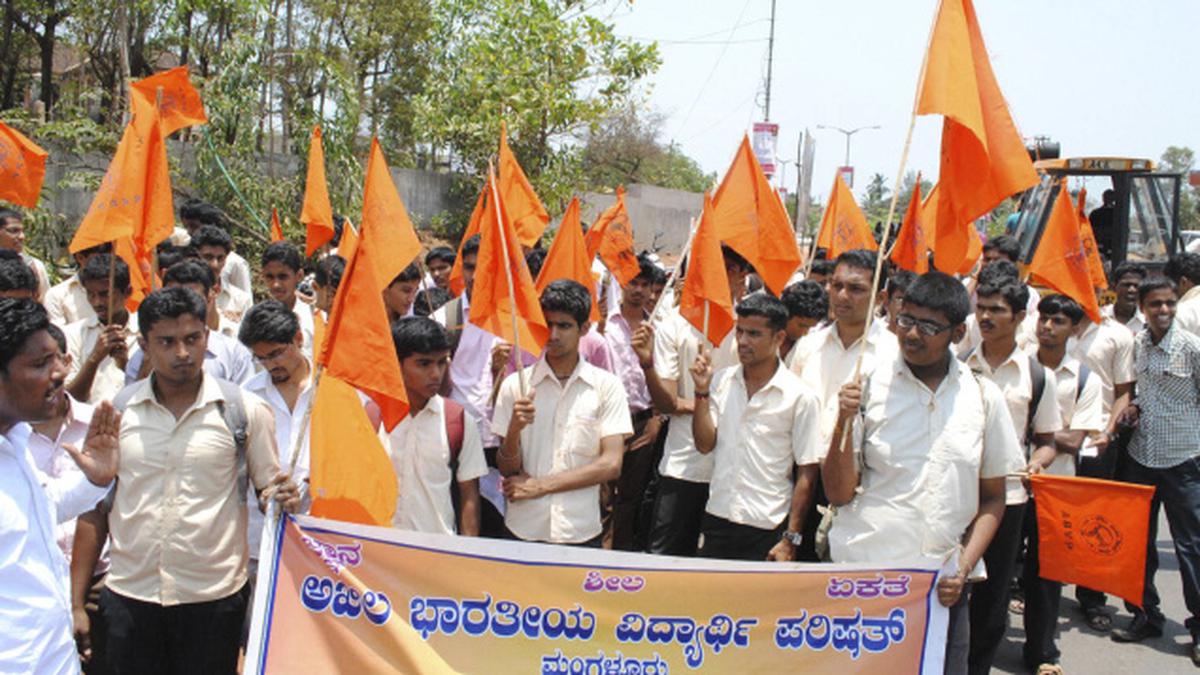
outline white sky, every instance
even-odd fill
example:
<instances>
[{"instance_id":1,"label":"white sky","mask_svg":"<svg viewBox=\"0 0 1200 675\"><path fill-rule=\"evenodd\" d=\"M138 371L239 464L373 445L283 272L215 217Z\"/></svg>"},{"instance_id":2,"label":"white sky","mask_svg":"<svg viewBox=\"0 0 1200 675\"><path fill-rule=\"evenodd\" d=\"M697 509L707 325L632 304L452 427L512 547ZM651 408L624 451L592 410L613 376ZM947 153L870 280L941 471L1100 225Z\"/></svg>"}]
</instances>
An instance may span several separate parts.
<instances>
[{"instance_id":1,"label":"white sky","mask_svg":"<svg viewBox=\"0 0 1200 675\"><path fill-rule=\"evenodd\" d=\"M1187 145L1200 153L1200 50L1196 46L1200 7L1198 0L975 0L976 9L998 81L1019 129L1027 137L1046 135L1062 144L1063 156L1108 155L1158 158L1168 145ZM807 126L817 137L813 194L823 202L845 149L842 133L816 129L818 124L848 128L878 124L883 128L854 134L850 161L856 168L854 192L861 198L869 175L880 172L893 184L937 0L777 0L771 120L780 124L779 158L794 161L799 133ZM619 35L658 40L663 63L648 85L649 104L666 116L664 141L674 140L707 171L723 175L744 132L761 119L771 0L635 0L620 4L610 17ZM941 117L919 117L907 166L936 179ZM787 167L787 188L795 189L795 168Z\"/></svg>"}]
</instances>

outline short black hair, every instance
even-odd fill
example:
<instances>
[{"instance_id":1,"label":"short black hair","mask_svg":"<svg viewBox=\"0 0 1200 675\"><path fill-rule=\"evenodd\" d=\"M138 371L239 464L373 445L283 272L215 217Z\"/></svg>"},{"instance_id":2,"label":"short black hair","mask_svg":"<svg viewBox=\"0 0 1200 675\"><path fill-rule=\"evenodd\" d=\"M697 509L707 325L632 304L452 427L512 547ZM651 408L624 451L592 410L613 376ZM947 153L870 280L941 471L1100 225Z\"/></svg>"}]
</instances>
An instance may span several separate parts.
<instances>
[{"instance_id":1,"label":"short black hair","mask_svg":"<svg viewBox=\"0 0 1200 675\"><path fill-rule=\"evenodd\" d=\"M639 268L639 272L636 278L642 278L652 285L661 284L665 283L666 272L653 261L647 252L644 251L637 256Z\"/></svg>"},{"instance_id":2,"label":"short black hair","mask_svg":"<svg viewBox=\"0 0 1200 675\"><path fill-rule=\"evenodd\" d=\"M220 210L211 204L195 199L189 199L182 204L179 208L179 218L198 221L203 225L214 225L221 226L223 218Z\"/></svg>"},{"instance_id":3,"label":"short black hair","mask_svg":"<svg viewBox=\"0 0 1200 675\"><path fill-rule=\"evenodd\" d=\"M175 264L168 268L163 275L163 285L177 284L181 285L188 284L200 284L204 289L205 294L209 293L216 284L216 276L208 265L200 261L188 259Z\"/></svg>"},{"instance_id":4,"label":"short black hair","mask_svg":"<svg viewBox=\"0 0 1200 675\"><path fill-rule=\"evenodd\" d=\"M256 304L247 311L240 325L238 339L248 348L263 342L269 343L290 344L301 329L297 315L280 301L271 299Z\"/></svg>"},{"instance_id":5,"label":"short black hair","mask_svg":"<svg viewBox=\"0 0 1200 675\"><path fill-rule=\"evenodd\" d=\"M453 248L445 246L439 246L431 249L425 256L425 263L428 267L433 261L440 261L452 266L456 259L456 254Z\"/></svg>"},{"instance_id":6,"label":"short black hair","mask_svg":"<svg viewBox=\"0 0 1200 675\"><path fill-rule=\"evenodd\" d=\"M454 298L453 295L445 289L435 286L428 288L419 290L415 297L413 305L413 313L418 316L427 316L441 307Z\"/></svg>"},{"instance_id":7,"label":"short black hair","mask_svg":"<svg viewBox=\"0 0 1200 675\"><path fill-rule=\"evenodd\" d=\"M1166 264L1163 271L1164 275L1172 280L1178 285L1184 278L1195 284L1200 284L1200 253L1189 253L1185 252L1171 257Z\"/></svg>"},{"instance_id":8,"label":"short black hair","mask_svg":"<svg viewBox=\"0 0 1200 675\"><path fill-rule=\"evenodd\" d=\"M165 242L158 246L159 268L165 270L185 260L195 260L203 262L195 246L189 244L185 246L178 246Z\"/></svg>"},{"instance_id":9,"label":"short black hair","mask_svg":"<svg viewBox=\"0 0 1200 675\"><path fill-rule=\"evenodd\" d=\"M977 297L1001 296L1014 314L1026 311L1030 294L1026 284L1018 282L1010 282L997 284L981 284L976 292Z\"/></svg>"},{"instance_id":10,"label":"short black hair","mask_svg":"<svg viewBox=\"0 0 1200 675\"><path fill-rule=\"evenodd\" d=\"M1037 306L1039 314L1046 315L1062 314L1068 317L1073 325L1080 323L1085 314L1081 305L1070 297L1062 294L1054 294L1042 297Z\"/></svg>"},{"instance_id":11,"label":"short black hair","mask_svg":"<svg viewBox=\"0 0 1200 675\"><path fill-rule=\"evenodd\" d=\"M461 254L463 258L474 255L478 255L481 239L480 234L474 234L463 243Z\"/></svg>"},{"instance_id":12,"label":"short black hair","mask_svg":"<svg viewBox=\"0 0 1200 675\"><path fill-rule=\"evenodd\" d=\"M570 315L580 327L587 322L591 311L591 299L590 294L584 286L578 282L570 279L559 279L551 282L542 292L540 298L541 307L544 313L553 312L560 312Z\"/></svg>"},{"instance_id":13,"label":"short black hair","mask_svg":"<svg viewBox=\"0 0 1200 675\"><path fill-rule=\"evenodd\" d=\"M287 242L273 242L266 247L261 257L261 263L263 267L272 262L278 262L298 273L302 268L303 261L299 251L295 246Z\"/></svg>"},{"instance_id":14,"label":"short black hair","mask_svg":"<svg viewBox=\"0 0 1200 675\"><path fill-rule=\"evenodd\" d=\"M1148 271L1143 264L1132 261L1126 261L1112 269L1110 282L1115 286L1123 276L1130 275L1137 276L1139 280L1144 279L1148 276Z\"/></svg>"},{"instance_id":15,"label":"short black hair","mask_svg":"<svg viewBox=\"0 0 1200 675\"><path fill-rule=\"evenodd\" d=\"M24 221L24 216L19 212L10 208L0 208L0 225L4 224L7 220L12 219L19 221Z\"/></svg>"},{"instance_id":16,"label":"short black hair","mask_svg":"<svg viewBox=\"0 0 1200 675\"><path fill-rule=\"evenodd\" d=\"M831 276L834 270L835 262L827 259L817 259L812 262L810 269L810 275Z\"/></svg>"},{"instance_id":17,"label":"short black hair","mask_svg":"<svg viewBox=\"0 0 1200 675\"><path fill-rule=\"evenodd\" d=\"M392 280L389 285L393 285L402 282L410 282L419 281L421 278L420 268L416 262L412 262L398 274Z\"/></svg>"},{"instance_id":18,"label":"short black hair","mask_svg":"<svg viewBox=\"0 0 1200 675\"><path fill-rule=\"evenodd\" d=\"M994 250L998 253L1014 263L1017 262L1020 255L1020 243L1015 237L1008 235L999 235L986 241L982 247L984 251Z\"/></svg>"},{"instance_id":19,"label":"short black hair","mask_svg":"<svg viewBox=\"0 0 1200 675\"><path fill-rule=\"evenodd\" d=\"M23 348L30 337L38 331L46 330L50 323L46 310L38 303L30 299L0 299L0 373L6 374L10 362Z\"/></svg>"},{"instance_id":20,"label":"short black hair","mask_svg":"<svg viewBox=\"0 0 1200 675\"><path fill-rule=\"evenodd\" d=\"M904 303L943 313L952 326L961 325L966 319L970 310L970 301L968 293L962 283L953 277L939 271L931 271L919 277L909 288L904 299Z\"/></svg>"},{"instance_id":21,"label":"short black hair","mask_svg":"<svg viewBox=\"0 0 1200 675\"><path fill-rule=\"evenodd\" d=\"M77 252L75 255L89 256L101 253L108 253L112 251L112 242L105 242L84 249Z\"/></svg>"},{"instance_id":22,"label":"short black hair","mask_svg":"<svg viewBox=\"0 0 1200 675\"><path fill-rule=\"evenodd\" d=\"M978 276L978 285L1001 285L1008 282L1020 282L1020 276L1019 270L1015 263L1007 260L999 260L986 264L982 267Z\"/></svg>"},{"instance_id":23,"label":"short black hair","mask_svg":"<svg viewBox=\"0 0 1200 675\"><path fill-rule=\"evenodd\" d=\"M902 293L906 293L908 288L916 281L919 275L909 270L897 269L889 275L886 287L888 293L891 295L897 292Z\"/></svg>"},{"instance_id":24,"label":"short black hair","mask_svg":"<svg viewBox=\"0 0 1200 675\"><path fill-rule=\"evenodd\" d=\"M47 331L58 346L60 353L67 354L67 341L64 331L57 325L52 322L46 327Z\"/></svg>"},{"instance_id":25,"label":"short black hair","mask_svg":"<svg viewBox=\"0 0 1200 675\"><path fill-rule=\"evenodd\" d=\"M782 294L781 299L791 317L824 319L828 314L829 303L828 297L822 285L814 281L808 280L802 280L786 287Z\"/></svg>"},{"instance_id":26,"label":"short black hair","mask_svg":"<svg viewBox=\"0 0 1200 675\"><path fill-rule=\"evenodd\" d=\"M436 353L450 350L451 346L448 334L444 327L435 321L426 317L409 316L401 318L392 325L392 337L398 360L402 361L414 354Z\"/></svg>"},{"instance_id":27,"label":"short black hair","mask_svg":"<svg viewBox=\"0 0 1200 675\"><path fill-rule=\"evenodd\" d=\"M531 275L535 280L540 272L545 262L547 255L547 251L541 247L530 249L525 256L525 261Z\"/></svg>"},{"instance_id":28,"label":"short black hair","mask_svg":"<svg viewBox=\"0 0 1200 675\"><path fill-rule=\"evenodd\" d=\"M329 255L319 261L314 272L314 279L317 284L335 291L339 286L347 264L345 259L338 255Z\"/></svg>"},{"instance_id":29,"label":"short black hair","mask_svg":"<svg viewBox=\"0 0 1200 675\"><path fill-rule=\"evenodd\" d=\"M736 313L739 318L758 316L766 319L769 327L774 331L784 331L790 318L788 309L781 300L765 292L760 291L751 294L742 299L736 308Z\"/></svg>"},{"instance_id":30,"label":"short black hair","mask_svg":"<svg viewBox=\"0 0 1200 675\"><path fill-rule=\"evenodd\" d=\"M726 266L735 265L739 267L747 273L753 273L756 271L754 267L748 260L727 244L721 243L721 249L722 255Z\"/></svg>"},{"instance_id":31,"label":"short black hair","mask_svg":"<svg viewBox=\"0 0 1200 675\"><path fill-rule=\"evenodd\" d=\"M205 224L199 227L191 237L191 244L198 249L204 246L223 248L228 253L233 250L234 243L232 238L228 232L218 226Z\"/></svg>"},{"instance_id":32,"label":"short black hair","mask_svg":"<svg viewBox=\"0 0 1200 675\"><path fill-rule=\"evenodd\" d=\"M105 253L93 256L79 272L78 277L80 282L102 281L107 284L109 277L109 267L114 255ZM127 294L131 292L130 270L124 260L117 256L114 265L113 286L119 291Z\"/></svg>"},{"instance_id":33,"label":"short black hair","mask_svg":"<svg viewBox=\"0 0 1200 675\"><path fill-rule=\"evenodd\" d=\"M842 252L834 261L833 272L838 267L843 265L865 271L873 277L877 262L877 252L865 249L855 249ZM874 289L876 293L882 288L887 279L887 267L886 262L881 269L879 282Z\"/></svg>"},{"instance_id":34,"label":"short black hair","mask_svg":"<svg viewBox=\"0 0 1200 675\"><path fill-rule=\"evenodd\" d=\"M173 287L154 290L142 301L138 309L138 327L143 337L148 337L153 325L161 320L179 318L185 315L193 316L203 323L206 321L207 306L204 299L192 289L181 287Z\"/></svg>"},{"instance_id":35,"label":"short black hair","mask_svg":"<svg viewBox=\"0 0 1200 675\"><path fill-rule=\"evenodd\" d=\"M344 232L344 230L347 220L342 214L333 214L333 223L334 235L330 242L331 245L335 247L339 245Z\"/></svg>"},{"instance_id":36,"label":"short black hair","mask_svg":"<svg viewBox=\"0 0 1200 675\"><path fill-rule=\"evenodd\" d=\"M0 249L0 291L28 291L36 295L38 284L37 279L32 269L27 265L19 254L13 251L5 249Z\"/></svg>"},{"instance_id":37,"label":"short black hair","mask_svg":"<svg viewBox=\"0 0 1200 675\"><path fill-rule=\"evenodd\" d=\"M1164 289L1170 289L1179 297L1178 285L1172 278L1165 277L1148 277L1140 283L1138 291L1138 299L1140 305L1150 293Z\"/></svg>"}]
</instances>

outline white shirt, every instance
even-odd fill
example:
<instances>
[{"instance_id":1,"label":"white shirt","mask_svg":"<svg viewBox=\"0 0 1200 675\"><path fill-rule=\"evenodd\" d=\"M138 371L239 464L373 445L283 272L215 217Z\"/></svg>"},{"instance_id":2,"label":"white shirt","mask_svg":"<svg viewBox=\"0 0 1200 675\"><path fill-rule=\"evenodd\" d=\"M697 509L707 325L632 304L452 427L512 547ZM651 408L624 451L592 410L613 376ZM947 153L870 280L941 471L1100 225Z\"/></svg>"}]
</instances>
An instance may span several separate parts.
<instances>
[{"instance_id":1,"label":"white shirt","mask_svg":"<svg viewBox=\"0 0 1200 675\"><path fill-rule=\"evenodd\" d=\"M385 438L384 444L394 466L399 486L397 505L392 524L399 529L450 535L458 533L451 493L451 481L462 483L480 478L488 473L479 433L464 410L464 429L457 470L452 477L450 466L450 448L446 430L445 405L441 396L434 396L421 411L407 415Z\"/></svg>"},{"instance_id":2,"label":"white shirt","mask_svg":"<svg viewBox=\"0 0 1200 675\"><path fill-rule=\"evenodd\" d=\"M46 293L43 303L52 322L61 327L96 315L88 301L86 291L79 279L77 274L70 278L50 288Z\"/></svg>"},{"instance_id":3,"label":"white shirt","mask_svg":"<svg viewBox=\"0 0 1200 675\"><path fill-rule=\"evenodd\" d=\"M1131 383L1135 380L1133 356L1134 352L1134 339L1126 328L1111 318L1104 318L1101 324L1088 323L1079 335L1070 339L1067 346L1068 353L1090 368L1101 379L1103 419L1106 428L1109 422L1115 397L1114 385Z\"/></svg>"},{"instance_id":4,"label":"white shirt","mask_svg":"<svg viewBox=\"0 0 1200 675\"><path fill-rule=\"evenodd\" d=\"M654 351L654 367L660 379L676 381L676 395L682 399L693 399L694 385L690 371L702 340L706 340L697 329L679 314L677 308L663 309L663 318L656 327ZM705 455L696 451L692 429L691 414L671 414L662 458L659 468L660 474L679 480L706 483L711 479L714 459L712 453ZM739 364L736 349L735 330L731 330L720 346L711 353L713 371Z\"/></svg>"},{"instance_id":5,"label":"white shirt","mask_svg":"<svg viewBox=\"0 0 1200 675\"><path fill-rule=\"evenodd\" d=\"M831 555L835 562L869 562L873 564L922 560L942 562L958 544L979 510L979 481L1022 470L1024 462L1001 391L986 378L976 378L965 364L951 359L949 372L933 392L913 375L901 357L889 364L879 364L864 382L863 412L856 425L855 448L861 473L860 486L852 501L837 509L829 535Z\"/></svg>"},{"instance_id":6,"label":"white shirt","mask_svg":"<svg viewBox=\"0 0 1200 675\"><path fill-rule=\"evenodd\" d=\"M1029 411L1033 395L1033 380L1029 353L1016 347L994 370L983 356L983 344L968 356L966 363L970 369L995 383L1003 393L1018 444L1025 449L1024 458L1029 459L1029 449L1026 440L1026 430L1031 428L1033 434L1057 432L1063 428L1055 394L1057 390L1053 374L1042 365L1045 381L1042 395L1034 412L1032 426L1029 425ZM1019 477L1007 477L1006 482L1006 505L1022 504L1028 502L1028 494Z\"/></svg>"},{"instance_id":7,"label":"white shirt","mask_svg":"<svg viewBox=\"0 0 1200 675\"><path fill-rule=\"evenodd\" d=\"M27 450L31 430L28 424L18 423L0 437L0 561L0 661L0 665L8 672L35 673L78 673L80 668L73 637L67 562L55 541L55 527L61 512L56 507L70 500L94 504L103 498L107 491L86 481L67 493L59 495L57 506L42 488L40 479Z\"/></svg>"},{"instance_id":8,"label":"white shirt","mask_svg":"<svg viewBox=\"0 0 1200 675\"><path fill-rule=\"evenodd\" d=\"M68 413L55 438L46 437L32 428L28 443L28 451L45 489L52 503L59 503L59 522L56 527L56 540L66 559L70 560L77 516L94 507L96 502L61 503L65 496L73 493L78 486L88 480L82 471L64 448L63 444L71 444L82 450L93 411L92 406L78 401L68 394L64 394L68 401Z\"/></svg>"},{"instance_id":9,"label":"white shirt","mask_svg":"<svg viewBox=\"0 0 1200 675\"><path fill-rule=\"evenodd\" d=\"M461 297L463 320L459 344L448 370L451 381L451 399L463 405L469 416L476 421L481 439L490 446L496 443L490 429L491 408L490 401L493 382L490 364L492 347L500 339L469 322L469 300L465 293ZM432 317L445 327L457 319L447 315L453 301L436 310Z\"/></svg>"},{"instance_id":10,"label":"white shirt","mask_svg":"<svg viewBox=\"0 0 1200 675\"><path fill-rule=\"evenodd\" d=\"M22 257L33 272L37 281L37 286L35 299L39 302L43 301L49 289L49 278L44 263L40 260L25 253L20 253Z\"/></svg>"},{"instance_id":11,"label":"white shirt","mask_svg":"<svg viewBox=\"0 0 1200 675\"><path fill-rule=\"evenodd\" d=\"M1193 286L1178 301L1174 321L1176 325L1200 337L1200 286Z\"/></svg>"},{"instance_id":12,"label":"white shirt","mask_svg":"<svg viewBox=\"0 0 1200 675\"><path fill-rule=\"evenodd\" d=\"M223 333L209 329L204 364L205 372L214 377L243 385L256 375L253 356L249 350L237 340ZM139 345L132 349L124 374L124 380L126 385L136 382L146 356Z\"/></svg>"},{"instance_id":13,"label":"white shirt","mask_svg":"<svg viewBox=\"0 0 1200 675\"><path fill-rule=\"evenodd\" d=\"M1040 293L1033 287L1028 285L1029 297L1025 310L1026 314L1016 331L1016 341L1019 348L1026 349L1032 346L1036 348L1037 343L1036 336L1038 313L1037 307L1040 301ZM960 355L978 347L982 342L982 336L975 311L976 295L972 293L971 302L971 313L967 318L965 322L967 329L963 339L953 347L955 353Z\"/></svg>"},{"instance_id":14,"label":"white shirt","mask_svg":"<svg viewBox=\"0 0 1200 675\"><path fill-rule=\"evenodd\" d=\"M216 298L216 307L222 318L236 324L241 322L243 317L253 304L252 296L247 292L235 286L228 286L222 285L221 289ZM225 269L229 269L227 264Z\"/></svg>"},{"instance_id":15,"label":"white shirt","mask_svg":"<svg viewBox=\"0 0 1200 675\"><path fill-rule=\"evenodd\" d=\"M235 251L230 251L226 259L221 275L221 284L223 288L232 287L239 289L248 295L252 295L252 282L250 268L248 262Z\"/></svg>"},{"instance_id":16,"label":"white shirt","mask_svg":"<svg viewBox=\"0 0 1200 675\"><path fill-rule=\"evenodd\" d=\"M600 440L609 436L628 436L634 432L624 390L617 376L594 367L581 358L565 383L560 383L543 357L527 374L536 412L533 423L521 430L520 441L523 471L533 478L542 477L587 465L600 455ZM509 502L505 519L506 526L521 539L554 543L582 543L601 534L598 484L570 491L555 493L538 498ZM501 386L492 423L493 433L502 436L507 432L515 402L520 395L518 373L506 377Z\"/></svg>"},{"instance_id":17,"label":"white shirt","mask_svg":"<svg viewBox=\"0 0 1200 675\"><path fill-rule=\"evenodd\" d=\"M1103 317L1111 318L1118 323L1122 323L1135 337L1145 326L1145 317L1140 308L1136 308L1134 314L1128 321L1122 322L1115 317L1115 305L1107 305L1101 308L1101 313Z\"/></svg>"},{"instance_id":18,"label":"white shirt","mask_svg":"<svg viewBox=\"0 0 1200 675\"><path fill-rule=\"evenodd\" d=\"M795 486L792 478L794 465L817 464L825 454L819 446L818 422L820 410L818 394L779 361L775 375L759 390L749 397L742 365L725 368L714 374L709 411L718 433L713 452L714 468L706 512L735 523L768 530L774 529L786 520Z\"/></svg>"},{"instance_id":19,"label":"white shirt","mask_svg":"<svg viewBox=\"0 0 1200 675\"><path fill-rule=\"evenodd\" d=\"M93 316L68 325L63 329L67 344L67 352L72 359L67 382L71 382L78 374L83 364L94 349L105 327L100 321L98 316ZM111 356L105 356L96 370L87 401L94 404L106 400L111 401L125 385L125 372ZM137 314L130 314L126 327L126 343L128 347L127 353L132 354L137 344Z\"/></svg>"},{"instance_id":20,"label":"white shirt","mask_svg":"<svg viewBox=\"0 0 1200 675\"><path fill-rule=\"evenodd\" d=\"M1058 405L1063 429L1081 430L1091 434L1101 432L1104 428L1100 378L1091 372L1081 389L1079 385L1079 377L1082 364L1068 353L1053 371L1055 378L1055 399ZM1053 475L1068 476L1075 476L1075 458L1069 454L1060 453L1046 469L1046 473Z\"/></svg>"}]
</instances>

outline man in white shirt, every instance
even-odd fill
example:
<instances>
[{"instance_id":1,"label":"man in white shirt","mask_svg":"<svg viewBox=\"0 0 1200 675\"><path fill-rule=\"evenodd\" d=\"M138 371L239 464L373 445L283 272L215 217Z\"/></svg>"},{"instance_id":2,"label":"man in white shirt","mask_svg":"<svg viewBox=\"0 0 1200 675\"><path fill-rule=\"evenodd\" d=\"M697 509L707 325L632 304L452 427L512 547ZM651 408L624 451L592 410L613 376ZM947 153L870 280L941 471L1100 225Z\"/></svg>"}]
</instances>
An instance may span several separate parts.
<instances>
[{"instance_id":1,"label":"man in white shirt","mask_svg":"<svg viewBox=\"0 0 1200 675\"><path fill-rule=\"evenodd\" d=\"M94 311L88 301L86 292L77 273L69 278L53 286L47 291L42 303L46 308L52 322L64 326L94 315ZM94 255L111 252L111 244L107 243L83 250L73 255L78 270L82 270Z\"/></svg>"},{"instance_id":2,"label":"man in white shirt","mask_svg":"<svg viewBox=\"0 0 1200 675\"><path fill-rule=\"evenodd\" d=\"M735 331L740 365L713 371L708 354L700 353L690 371L695 385L693 431L697 452L714 455L714 467L702 530L701 556L722 559L792 561L801 541L803 521L814 496L822 450L819 445L819 400L816 393L783 365L777 353L785 337L788 311L781 301L763 292L748 295L738 306Z\"/></svg>"},{"instance_id":3,"label":"man in white shirt","mask_svg":"<svg viewBox=\"0 0 1200 675\"><path fill-rule=\"evenodd\" d=\"M1174 322L1178 327L1188 331L1195 335L1200 335L1200 253L1181 253L1171 258L1164 269L1164 275L1174 281L1180 294L1176 309Z\"/></svg>"},{"instance_id":4,"label":"man in white shirt","mask_svg":"<svg viewBox=\"0 0 1200 675\"><path fill-rule=\"evenodd\" d=\"M798 353L795 348L799 341L817 328L817 326L827 319L829 312L829 300L823 286L813 281L801 280L786 287L780 298L788 309L789 315L785 340L780 350L780 357L790 370Z\"/></svg>"},{"instance_id":5,"label":"man in white shirt","mask_svg":"<svg viewBox=\"0 0 1200 675\"><path fill-rule=\"evenodd\" d=\"M1138 304L1138 289L1141 283L1148 275L1146 268L1138 262L1126 261L1114 269L1111 275L1113 290L1116 298L1113 304L1102 307L1102 314L1125 326L1135 337L1145 326L1145 319Z\"/></svg>"},{"instance_id":6,"label":"man in white shirt","mask_svg":"<svg viewBox=\"0 0 1200 675\"><path fill-rule=\"evenodd\" d=\"M957 574L944 575L937 584L938 601L951 609L945 672L966 674L969 635L966 584L996 532L1004 513L1005 476L1025 466L1003 395L993 382L977 377L950 353L950 345L964 336L969 296L960 282L940 272L927 272L909 288L897 319L901 358L879 364L860 381L844 385L839 396L839 418L828 455L822 464L822 477L830 503L838 507L829 532L830 555L835 562L895 563L920 559L942 565L958 552ZM845 432L852 421L856 425L852 433Z\"/></svg>"},{"instance_id":7,"label":"man in white shirt","mask_svg":"<svg viewBox=\"0 0 1200 675\"><path fill-rule=\"evenodd\" d=\"M975 288L984 285L1001 285L1006 282L1023 283L1019 269L1014 261L1003 256L985 264L980 270L976 279L969 279L968 284L971 289L972 311L965 323L967 330L963 340L953 347L958 355L964 354L975 349L982 341L978 318L974 313ZM1025 319L1020 325L1016 334L1017 345L1023 349L1036 344L1036 308L1040 297L1036 289L1029 288L1029 299L1025 308L1026 312Z\"/></svg>"},{"instance_id":8,"label":"man in white shirt","mask_svg":"<svg viewBox=\"0 0 1200 675\"><path fill-rule=\"evenodd\" d=\"M27 422L52 418L63 403L66 370L58 344L46 329L51 324L44 309L31 300L0 300L0 558L12 563L0 566L0 662L7 671L37 673L79 673L79 660L73 638L67 563L55 541L55 524L75 517L102 499L118 470L118 414L109 404L99 406L80 450L67 450L80 470L73 486L49 496L26 448L32 430Z\"/></svg>"},{"instance_id":9,"label":"man in white shirt","mask_svg":"<svg viewBox=\"0 0 1200 675\"><path fill-rule=\"evenodd\" d=\"M171 242L180 246L186 246L199 228L206 225L224 228L222 212L213 205L196 200L189 200L179 207L179 218L184 231L176 230ZM248 295L252 293L252 279L248 262L231 248L219 274L222 287L234 287Z\"/></svg>"},{"instance_id":10,"label":"man in white shirt","mask_svg":"<svg viewBox=\"0 0 1200 675\"><path fill-rule=\"evenodd\" d=\"M0 248L13 251L20 255L26 264L34 273L37 280L37 292L34 299L41 302L49 288L49 278L44 265L40 260L31 256L24 251L25 233L23 217L19 212L5 208L0 208Z\"/></svg>"},{"instance_id":11,"label":"man in white shirt","mask_svg":"<svg viewBox=\"0 0 1200 675\"><path fill-rule=\"evenodd\" d=\"M503 477L503 489L508 502L504 524L521 540L599 547L603 538L599 507L599 486L620 476L625 437L633 433L625 392L618 378L587 363L579 354L579 339L587 329L592 298L586 288L573 280L557 280L548 285L541 295L541 305L550 333L544 352L531 371L511 374L501 385L492 422L493 432L504 437L496 458Z\"/></svg>"},{"instance_id":12,"label":"man in white shirt","mask_svg":"<svg viewBox=\"0 0 1200 675\"><path fill-rule=\"evenodd\" d=\"M299 301L296 292L298 285L303 278L302 261L300 253L295 246L287 242L273 242L264 250L261 260L262 266L260 275L270 297L281 302L296 314L305 339L304 348L311 358L313 332L313 318L311 305Z\"/></svg>"},{"instance_id":13,"label":"man in white shirt","mask_svg":"<svg viewBox=\"0 0 1200 675\"><path fill-rule=\"evenodd\" d=\"M126 307L126 302L132 292L129 269L123 259L102 253L93 257L79 273L95 315L64 327L72 363L67 389L76 399L94 404L104 400L110 400L124 387L125 377L124 370L128 362L130 351L136 339L137 323ZM114 266L112 293L110 298L109 278L110 260Z\"/></svg>"},{"instance_id":14,"label":"man in white shirt","mask_svg":"<svg viewBox=\"0 0 1200 675\"><path fill-rule=\"evenodd\" d=\"M244 314L253 303L251 292L225 281L224 270L229 265L233 251L233 238L223 229L214 225L203 225L193 232L190 244L195 248L201 259L212 270L219 292L215 299L215 305L221 316L233 323L240 323ZM209 317L210 325L217 321L217 317Z\"/></svg>"},{"instance_id":15,"label":"man in white shirt","mask_svg":"<svg viewBox=\"0 0 1200 675\"><path fill-rule=\"evenodd\" d=\"M388 434L385 441L400 484L393 526L402 529L450 535L478 536L480 532L480 502L479 481L488 471L476 425L466 418L463 406L439 396L449 362L449 338L444 328L433 320L421 317L405 317L393 324L393 339L409 399L410 413Z\"/></svg>"}]
</instances>

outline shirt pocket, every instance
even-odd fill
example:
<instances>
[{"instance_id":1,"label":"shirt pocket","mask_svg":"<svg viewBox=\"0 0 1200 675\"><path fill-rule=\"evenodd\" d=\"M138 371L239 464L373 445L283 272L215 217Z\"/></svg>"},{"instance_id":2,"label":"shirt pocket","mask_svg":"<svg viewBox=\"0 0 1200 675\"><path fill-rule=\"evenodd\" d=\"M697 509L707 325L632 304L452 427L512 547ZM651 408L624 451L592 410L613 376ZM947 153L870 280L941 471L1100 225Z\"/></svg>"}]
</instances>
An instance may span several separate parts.
<instances>
[{"instance_id":1,"label":"shirt pocket","mask_svg":"<svg viewBox=\"0 0 1200 675\"><path fill-rule=\"evenodd\" d=\"M562 434L562 442L568 467L574 467L582 465L599 454L600 428L599 417L594 411L573 412L566 417Z\"/></svg>"}]
</instances>

